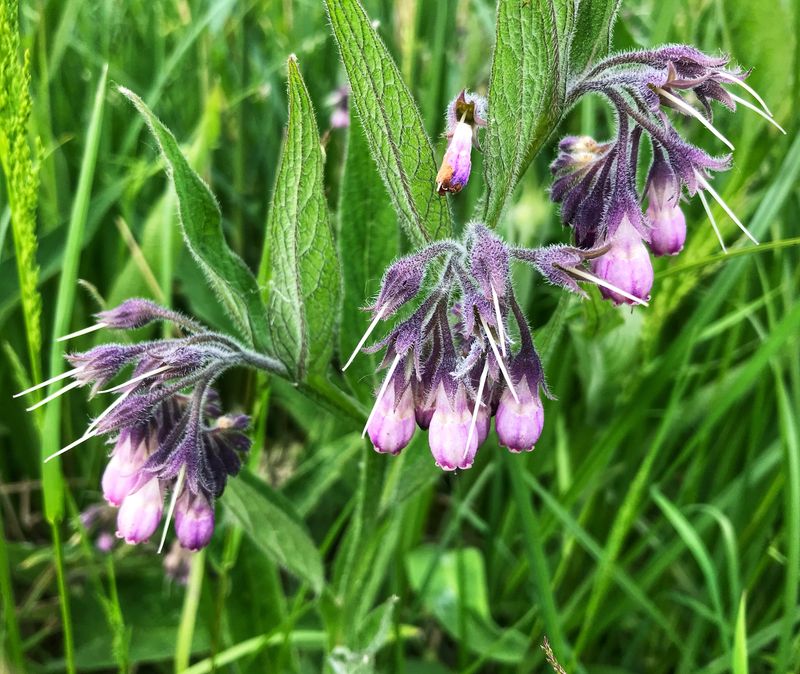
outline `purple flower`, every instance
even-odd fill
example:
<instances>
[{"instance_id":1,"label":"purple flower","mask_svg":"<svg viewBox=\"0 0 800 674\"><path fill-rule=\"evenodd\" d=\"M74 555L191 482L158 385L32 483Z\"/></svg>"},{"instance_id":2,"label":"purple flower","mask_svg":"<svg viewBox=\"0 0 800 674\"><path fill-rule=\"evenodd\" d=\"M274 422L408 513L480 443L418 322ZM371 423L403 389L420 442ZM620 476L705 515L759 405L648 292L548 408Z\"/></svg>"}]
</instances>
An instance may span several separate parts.
<instances>
[{"instance_id":1,"label":"purple flower","mask_svg":"<svg viewBox=\"0 0 800 674\"><path fill-rule=\"evenodd\" d=\"M475 128L486 126L486 99L463 90L448 106L446 116L448 145L436 178L436 188L439 195L460 192L468 181L471 169L471 148L476 143Z\"/></svg>"},{"instance_id":2,"label":"purple flower","mask_svg":"<svg viewBox=\"0 0 800 674\"><path fill-rule=\"evenodd\" d=\"M661 154L658 150L649 174L646 190L648 201L646 215L651 227L650 242L650 247L655 255L675 255L683 249L686 237L686 220L679 204L680 195L678 182L668 165L663 159Z\"/></svg>"},{"instance_id":3,"label":"purple flower","mask_svg":"<svg viewBox=\"0 0 800 674\"><path fill-rule=\"evenodd\" d=\"M625 216L611 239L608 252L592 260L591 267L596 276L619 289L623 290L626 294L601 286L600 290L602 295L616 304L626 303L631 304L635 303L631 296L645 301L649 299L654 277L650 255L639 233Z\"/></svg>"},{"instance_id":4,"label":"purple flower","mask_svg":"<svg viewBox=\"0 0 800 674\"><path fill-rule=\"evenodd\" d=\"M496 412L495 427L500 444L513 452L532 451L541 434L544 422L544 412L539 393L540 382L527 363L521 363L512 369L512 377L515 382L518 399L516 401L507 389L503 392Z\"/></svg>"},{"instance_id":5,"label":"purple flower","mask_svg":"<svg viewBox=\"0 0 800 674\"><path fill-rule=\"evenodd\" d=\"M395 455L408 445L415 431L415 410L412 389L408 382L403 381L403 377L396 373L382 397L377 401L367 426L367 431L376 451Z\"/></svg>"},{"instance_id":6,"label":"purple flower","mask_svg":"<svg viewBox=\"0 0 800 674\"><path fill-rule=\"evenodd\" d=\"M214 508L203 494L192 495L188 489L184 489L175 506L175 529L178 540L182 547L194 551L200 550L208 544L212 536L214 528Z\"/></svg>"},{"instance_id":7,"label":"purple flower","mask_svg":"<svg viewBox=\"0 0 800 674\"><path fill-rule=\"evenodd\" d=\"M119 507L123 501L135 488L139 481L139 471L144 464L149 454L147 438L141 432L134 432L127 428L120 432L110 459L103 474L102 481L102 489L105 500L111 505Z\"/></svg>"},{"instance_id":8,"label":"purple flower","mask_svg":"<svg viewBox=\"0 0 800 674\"><path fill-rule=\"evenodd\" d=\"M451 383L449 387L441 383L436 394L436 407L428 429L429 445L437 466L448 471L459 469L466 469L471 467L479 445L479 433L475 432L470 433L472 410L468 403L464 386ZM455 388L450 394L445 388Z\"/></svg>"},{"instance_id":9,"label":"purple flower","mask_svg":"<svg viewBox=\"0 0 800 674\"><path fill-rule=\"evenodd\" d=\"M151 478L136 490L125 497L119 509L117 520L117 537L123 539L130 544L137 544L148 540L156 530L161 519L163 510L163 494L158 478Z\"/></svg>"}]
</instances>

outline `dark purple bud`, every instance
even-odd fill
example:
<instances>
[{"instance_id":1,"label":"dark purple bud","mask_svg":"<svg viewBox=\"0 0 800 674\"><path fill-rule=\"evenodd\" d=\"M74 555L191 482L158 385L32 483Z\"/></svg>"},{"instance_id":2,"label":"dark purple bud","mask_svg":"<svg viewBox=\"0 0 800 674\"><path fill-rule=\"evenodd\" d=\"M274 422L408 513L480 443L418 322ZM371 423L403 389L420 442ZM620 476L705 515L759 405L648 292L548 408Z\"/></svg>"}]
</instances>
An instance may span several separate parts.
<instances>
[{"instance_id":1,"label":"dark purple bud","mask_svg":"<svg viewBox=\"0 0 800 674\"><path fill-rule=\"evenodd\" d=\"M131 345L105 344L80 353L67 354L66 358L77 371L74 376L77 381L87 384L91 382L95 383L94 390L104 385L118 374L121 369L140 356L148 348L143 344Z\"/></svg>"},{"instance_id":2,"label":"dark purple bud","mask_svg":"<svg viewBox=\"0 0 800 674\"><path fill-rule=\"evenodd\" d=\"M179 541L182 547L194 551L200 550L208 544L212 536L214 528L214 509L205 496L201 494L193 495L188 489L184 489L175 506L175 530Z\"/></svg>"},{"instance_id":3,"label":"dark purple bud","mask_svg":"<svg viewBox=\"0 0 800 674\"><path fill-rule=\"evenodd\" d=\"M141 327L155 320L161 319L171 312L149 300L138 298L132 298L123 302L115 308L95 314L98 322L115 329L133 329Z\"/></svg>"},{"instance_id":4,"label":"dark purple bud","mask_svg":"<svg viewBox=\"0 0 800 674\"><path fill-rule=\"evenodd\" d=\"M610 248L607 253L592 260L591 267L595 275L606 282L644 301L649 299L654 277L650 255L639 234L626 215L619 224L610 242ZM634 304L633 300L600 285L600 291L603 296L617 304L623 303Z\"/></svg>"},{"instance_id":5,"label":"dark purple bud","mask_svg":"<svg viewBox=\"0 0 800 674\"><path fill-rule=\"evenodd\" d=\"M367 431L376 451L396 455L407 446L411 439L415 430L415 411L411 386L402 382L396 375L393 381L388 385L384 394L378 402L367 426Z\"/></svg>"},{"instance_id":6,"label":"dark purple bud","mask_svg":"<svg viewBox=\"0 0 800 674\"><path fill-rule=\"evenodd\" d=\"M473 227L473 240L470 255L470 266L473 277L477 282L481 292L486 299L492 301L495 294L501 299L505 297L507 287L509 283L509 253L508 248L500 238L491 232L483 225L478 224Z\"/></svg>"},{"instance_id":7,"label":"dark purple bud","mask_svg":"<svg viewBox=\"0 0 800 674\"><path fill-rule=\"evenodd\" d=\"M158 478L152 478L146 482L137 490L125 497L120 508L117 519L117 537L123 539L130 544L137 544L148 540L156 530L161 519L163 508L163 495Z\"/></svg>"}]
</instances>

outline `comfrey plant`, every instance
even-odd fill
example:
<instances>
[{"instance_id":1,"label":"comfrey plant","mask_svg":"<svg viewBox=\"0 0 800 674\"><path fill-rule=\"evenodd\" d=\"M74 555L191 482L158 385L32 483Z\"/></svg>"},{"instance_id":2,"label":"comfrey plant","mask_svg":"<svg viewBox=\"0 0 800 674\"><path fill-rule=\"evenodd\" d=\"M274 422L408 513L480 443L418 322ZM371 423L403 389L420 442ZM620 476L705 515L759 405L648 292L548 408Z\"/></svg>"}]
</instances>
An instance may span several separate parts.
<instances>
[{"instance_id":1,"label":"comfrey plant","mask_svg":"<svg viewBox=\"0 0 800 674\"><path fill-rule=\"evenodd\" d=\"M378 453L399 454L419 428L426 431L435 463L444 470L469 469L493 422L499 443L515 453L534 449L544 424L543 395L552 398L527 320L512 284L512 264L529 264L549 283L585 297L581 284L592 283L612 302L647 306L653 281L650 255L676 254L684 245L687 224L679 202L683 194L700 197L716 230L706 194L749 234L711 185L711 173L728 168L730 156L716 158L681 138L667 111L694 118L730 146L711 121L711 102L750 108L775 124L767 107L745 81L747 74L688 46L674 46L610 56L592 65L589 61L604 45L576 35L587 3L554 3L554 7L579 12L574 21L540 13L537 3L498 3L497 36L487 99L464 90L447 106L444 157L438 168L420 113L373 25L357 0L325 1L350 85L336 96L334 129L350 128L340 213L339 253L349 264L340 267L323 184L324 164L313 108L295 57L288 60L289 119L267 223L267 235L257 277L225 243L218 206L207 186L188 164L172 134L131 91L120 89L144 118L162 154L176 195L185 244L230 319L231 336L145 299L132 299L98 315L96 324L62 338L77 338L101 329L132 330L160 320L172 325L177 336L153 341L105 344L66 356L73 368L17 395L29 395L47 387L48 395L28 408L35 409L76 388L87 387L90 395L116 393L117 398L92 420L83 435L49 457L48 461L79 445L104 438L112 448L102 481L103 496L117 511L117 536L132 544L150 539L163 519L162 547L172 518L179 544L194 551L208 544L214 528L214 505L250 448L247 415L224 415L214 384L231 367L255 368L291 381L299 390L362 423ZM552 167L555 178L551 193L573 235L572 243L530 249L511 245L494 232L521 174L568 109L586 93L602 95L616 111L616 138L602 143L586 137L565 137ZM382 352L383 376L368 416L352 382L328 380L335 336L351 324L369 279L382 277L368 327L343 369L348 370L359 351ZM380 177L413 251L401 258L389 253L377 264L361 270L348 247L366 235L379 244L396 237L397 225L385 217L368 222L370 208L354 212L351 202L371 179ZM484 152L485 193L476 218L456 238L446 194L457 195L469 184L474 147ZM649 139L653 159L641 195L637 180L640 144ZM369 346L366 342L380 322L393 322L386 336ZM232 499L231 512L260 493L251 488ZM303 567L282 554L281 562L302 576ZM743 89L757 104L738 97L733 88ZM372 157L377 175L364 170ZM340 305L341 288L351 300Z\"/></svg>"},{"instance_id":2,"label":"comfrey plant","mask_svg":"<svg viewBox=\"0 0 800 674\"><path fill-rule=\"evenodd\" d=\"M543 429L543 413L540 392L551 398L528 325L514 294L508 266L513 259L532 264L548 282L585 297L577 282L591 282L613 303L648 305L654 276L650 255L677 255L684 247L687 223L679 202L683 192L699 196L722 246L726 250L705 195L710 195L753 242L758 243L712 186L710 172L729 169L732 156L714 157L683 139L666 114L665 107L697 120L732 150L734 146L711 124L713 100L734 111L737 103L753 110L781 130L760 96L745 81L747 73L727 67L728 59L711 57L691 47L678 45L610 56L585 72L567 91L567 106L587 93L599 93L610 102L617 116L617 135L613 141L599 142L587 136L563 138L551 168L555 178L550 197L562 205L561 218L573 231L575 246L556 245L538 249L512 248L478 221L467 227L463 241L438 241L392 264L385 273L368 328L346 365L345 370L362 347L367 353L385 349L382 365L388 368L364 430L378 452L397 454L409 443L417 426L428 431L429 446L438 466L446 470L469 468L489 431L492 415L499 443L514 452L532 450ZM486 126L487 102L464 91L447 107L447 147L436 181L438 194L461 192L470 175L472 145L477 142L476 127ZM427 286L415 311L373 346L363 347L374 328L420 294L427 268L436 268L437 279ZM649 138L653 155L642 196L636 186L642 136ZM729 90L742 87L759 103L758 107ZM703 107L702 113L684 99L691 92ZM510 327L512 321L519 335L519 347L514 350Z\"/></svg>"}]
</instances>

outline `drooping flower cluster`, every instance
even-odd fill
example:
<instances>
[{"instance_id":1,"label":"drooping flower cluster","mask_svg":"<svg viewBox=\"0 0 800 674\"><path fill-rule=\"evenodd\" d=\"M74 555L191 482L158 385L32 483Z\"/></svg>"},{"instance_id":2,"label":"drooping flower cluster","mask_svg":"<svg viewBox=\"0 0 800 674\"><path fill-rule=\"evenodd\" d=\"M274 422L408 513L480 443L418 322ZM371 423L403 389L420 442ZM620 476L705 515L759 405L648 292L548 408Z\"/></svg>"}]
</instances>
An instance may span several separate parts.
<instances>
[{"instance_id":1,"label":"drooping flower cluster","mask_svg":"<svg viewBox=\"0 0 800 674\"><path fill-rule=\"evenodd\" d=\"M664 110L669 109L697 120L733 151L734 146L712 123L712 100L734 111L737 104L754 111L782 130L763 101L745 81L748 73L728 67L728 58L709 56L689 46L676 45L615 55L598 63L568 92L569 104L588 92L602 95L613 107L618 120L616 139L601 144L590 137L568 137L561 141L559 155L550 167L555 177L551 192L552 199L562 204L562 220L573 229L576 245L585 248L607 247L607 251L593 260L592 269L597 276L642 300L647 300L654 280L650 252L656 255L675 255L682 250L686 236L686 220L679 203L684 188L689 196L699 196L722 246L726 250L705 196L710 195L754 243L758 243L711 185L711 172L723 171L730 167L731 155L714 157L683 139ZM653 158L645 183L646 212L642 212L636 181L640 141L644 135L650 139ZM616 304L634 300L603 287L601 293ZM756 99L758 106L736 95L727 88L739 86ZM704 108L701 113L684 97L690 93Z\"/></svg>"},{"instance_id":2,"label":"drooping flower cluster","mask_svg":"<svg viewBox=\"0 0 800 674\"><path fill-rule=\"evenodd\" d=\"M393 263L385 273L377 299L370 308L372 322L343 369L348 367L380 321L390 319L406 304L424 294L412 314L392 328L385 338L363 350L369 353L385 350L382 364L387 370L364 430L379 453L398 454L410 441L417 427L428 432L429 445L437 465L445 470L466 469L472 465L478 448L488 436L493 416L499 443L514 452L532 451L543 429L542 392L549 396L541 364L525 317L517 302L510 279L510 262L515 259L533 265L548 281L581 294L577 281L604 283L583 266L602 251L580 249L565 245L538 249L511 248L481 223L472 223L463 242L439 241ZM426 276L436 276L435 282L425 285ZM516 348L511 334L519 335Z\"/></svg>"},{"instance_id":3,"label":"drooping flower cluster","mask_svg":"<svg viewBox=\"0 0 800 674\"><path fill-rule=\"evenodd\" d=\"M99 313L97 324L61 339L67 339L102 328L135 329L156 320L167 320L190 334L184 337L129 344L105 344L67 357L73 369L16 395L24 395L58 381L73 380L28 409L34 409L72 389L89 385L91 394L116 392L120 395L92 421L82 436L46 460L50 460L93 437L106 436L115 444L102 479L103 496L109 504L118 507L117 536L132 544L146 541L155 533L164 513L165 495L171 493L166 524L174 513L176 537L183 547L195 551L207 545L214 529L214 501L223 491L228 477L239 472L242 456L249 450L250 441L244 432L250 421L245 415L224 415L212 383L228 368L242 364L280 372L283 368L273 359L250 352L231 338L211 332L182 315L143 299L130 299L110 311ZM126 382L101 390L129 366L132 374Z\"/></svg>"}]
</instances>

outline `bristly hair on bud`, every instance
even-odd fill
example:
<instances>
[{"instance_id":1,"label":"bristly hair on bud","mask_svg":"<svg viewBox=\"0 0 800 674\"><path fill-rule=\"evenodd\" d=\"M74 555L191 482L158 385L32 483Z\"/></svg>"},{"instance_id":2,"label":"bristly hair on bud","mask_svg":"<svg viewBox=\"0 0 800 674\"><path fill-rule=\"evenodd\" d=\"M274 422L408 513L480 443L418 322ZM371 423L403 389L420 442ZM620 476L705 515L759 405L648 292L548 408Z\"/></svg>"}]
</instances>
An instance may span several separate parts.
<instances>
[{"instance_id":1,"label":"bristly hair on bud","mask_svg":"<svg viewBox=\"0 0 800 674\"><path fill-rule=\"evenodd\" d=\"M182 546L195 550L208 544L214 527L213 503L221 494L229 476L238 474L242 455L248 452L251 443L245 432L250 420L244 415L224 416L212 383L230 367L247 366L286 376L285 367L273 358L251 351L229 336L214 333L192 319L147 300L133 299L97 315L98 322L92 328L72 333L69 338L104 328L137 329L155 320L170 321L190 334L184 337L127 344L107 344L66 356L73 369L16 395L22 396L58 381L73 380L29 409L45 404L74 388L89 386L92 395L113 392L119 396L92 421L82 436L46 460L49 460L94 437L108 436L114 447L102 479L103 496L110 505L118 507L117 536L132 544L148 541L156 531L164 513L164 496L171 494L166 525L174 513L177 537ZM131 373L126 381L101 391L127 367ZM167 529L165 525L159 551L164 543Z\"/></svg>"},{"instance_id":2,"label":"bristly hair on bud","mask_svg":"<svg viewBox=\"0 0 800 674\"><path fill-rule=\"evenodd\" d=\"M471 151L473 146L479 147L476 129L487 125L486 116L487 102L484 97L462 90L458 96L448 105L446 115L446 134L448 145L436 178L436 189L439 195L450 193L455 194L461 191L468 182L471 170Z\"/></svg>"}]
</instances>

